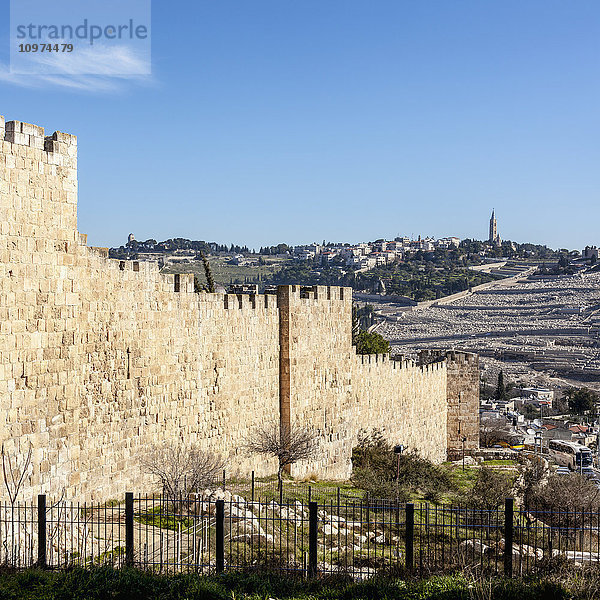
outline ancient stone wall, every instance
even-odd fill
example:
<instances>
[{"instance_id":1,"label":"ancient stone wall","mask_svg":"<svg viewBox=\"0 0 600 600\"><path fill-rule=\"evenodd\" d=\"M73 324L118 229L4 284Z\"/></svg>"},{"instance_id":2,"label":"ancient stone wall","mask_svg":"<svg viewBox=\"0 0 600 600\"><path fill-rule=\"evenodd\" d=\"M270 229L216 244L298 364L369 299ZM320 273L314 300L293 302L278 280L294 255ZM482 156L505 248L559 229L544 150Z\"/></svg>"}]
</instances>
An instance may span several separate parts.
<instances>
[{"instance_id":1,"label":"ancient stone wall","mask_svg":"<svg viewBox=\"0 0 600 600\"><path fill-rule=\"evenodd\" d=\"M451 458L457 457L462 448L463 438L465 450L473 450L479 448L479 401L480 381L479 358L477 354L450 351L446 353L446 361L448 373L447 383L448 395L448 453Z\"/></svg>"},{"instance_id":2,"label":"ancient stone wall","mask_svg":"<svg viewBox=\"0 0 600 600\"><path fill-rule=\"evenodd\" d=\"M55 493L65 488L71 497L104 498L122 495L124 489L151 485L140 468L140 461L151 445L168 439L187 444L197 442L208 450L230 456L229 470L265 474L273 470L274 462L244 454L242 447L255 422L278 413L279 326L276 298L195 294L191 275L161 275L153 264L108 260L106 250L86 247L77 231L76 137L58 133L44 140L43 128L9 121L0 154L0 396L0 436L13 460L22 464L30 446L34 453L27 482L30 490Z\"/></svg>"},{"instance_id":3,"label":"ancient stone wall","mask_svg":"<svg viewBox=\"0 0 600 600\"><path fill-rule=\"evenodd\" d=\"M436 364L445 363L447 370L447 404L448 416L447 420L448 450L448 457L454 459L462 455L463 439L465 452L479 448L479 383L480 375L478 355L471 353L452 351L421 351L419 363L424 364Z\"/></svg>"},{"instance_id":4,"label":"ancient stone wall","mask_svg":"<svg viewBox=\"0 0 600 600\"><path fill-rule=\"evenodd\" d=\"M150 491L157 485L145 475L140 463L152 445L167 441L188 445L196 442L208 451L228 456L228 472L267 474L276 470L274 461L246 454L243 443L259 425L279 421L313 426L321 432L320 455L313 461L297 466L295 473L316 471L320 476L345 477L350 473L350 452L360 429L380 428L395 442L401 442L439 461L444 457L447 440L446 363L423 368L407 363L393 363L381 357L357 357L351 344L351 289L281 287L277 296L195 294L191 275L163 275L154 264L108 259L106 249L86 247L86 236L77 232L77 139L59 131L45 138L42 127L0 119L0 439L13 467L22 466L31 447L32 455L22 496L45 492L55 497L65 490L69 498L105 500L122 496L125 490Z\"/></svg>"},{"instance_id":5,"label":"ancient stone wall","mask_svg":"<svg viewBox=\"0 0 600 600\"><path fill-rule=\"evenodd\" d=\"M355 438L356 408L353 403L352 380L352 360L354 352L351 342L351 290L347 288L280 286L279 291L281 318L283 323L290 324L286 334L283 326L281 340L282 356L289 355L289 395L282 394L282 415L289 415L288 420L293 425L307 426L317 430L321 436L319 451L315 459L295 466L291 471L295 475L315 473L322 476L343 478L347 476L352 442Z\"/></svg>"},{"instance_id":6,"label":"ancient stone wall","mask_svg":"<svg viewBox=\"0 0 600 600\"><path fill-rule=\"evenodd\" d=\"M351 472L351 451L357 440L359 431L381 430L389 439L436 461L445 460L447 441L446 367L444 362L421 367L407 361L390 361L387 355L357 356L351 340L352 297L350 288L280 286L279 294L287 299L280 303L280 310L289 312L289 333L282 338L282 350L288 343L290 360L289 408L282 407L282 414L288 414L291 424L307 425L321 432L322 442L315 459L298 464L291 470L294 475L316 473L334 478L347 478Z\"/></svg>"}]
</instances>

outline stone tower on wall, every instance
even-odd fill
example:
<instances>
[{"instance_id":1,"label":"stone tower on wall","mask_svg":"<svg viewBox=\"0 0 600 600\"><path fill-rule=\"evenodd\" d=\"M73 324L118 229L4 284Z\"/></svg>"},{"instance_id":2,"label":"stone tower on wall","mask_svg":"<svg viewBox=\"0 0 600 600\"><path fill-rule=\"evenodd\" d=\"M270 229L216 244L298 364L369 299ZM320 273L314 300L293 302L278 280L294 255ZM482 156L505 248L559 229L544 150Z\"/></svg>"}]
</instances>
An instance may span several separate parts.
<instances>
[{"instance_id":1,"label":"stone tower on wall","mask_svg":"<svg viewBox=\"0 0 600 600\"><path fill-rule=\"evenodd\" d=\"M479 446L479 358L477 354L454 351L422 351L419 356L419 363L426 364L445 360L447 372L447 400L448 416L447 420L448 454L449 459L457 458L462 454L463 440L465 451L476 450Z\"/></svg>"}]
</instances>

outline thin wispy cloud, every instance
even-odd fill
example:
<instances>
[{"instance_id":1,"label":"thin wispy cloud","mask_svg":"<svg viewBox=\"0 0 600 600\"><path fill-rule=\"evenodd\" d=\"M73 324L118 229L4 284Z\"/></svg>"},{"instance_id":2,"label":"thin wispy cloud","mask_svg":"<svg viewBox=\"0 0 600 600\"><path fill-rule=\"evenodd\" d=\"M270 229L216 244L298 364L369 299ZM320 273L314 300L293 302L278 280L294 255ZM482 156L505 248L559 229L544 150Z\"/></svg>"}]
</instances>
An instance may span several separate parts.
<instances>
[{"instance_id":1,"label":"thin wispy cloud","mask_svg":"<svg viewBox=\"0 0 600 600\"><path fill-rule=\"evenodd\" d=\"M132 85L153 85L156 81L150 72L151 66L146 58L138 55L128 46L95 46L68 53L36 53L31 55L28 69L33 73L11 73L9 66L0 62L0 81L26 88L44 88L53 87L92 92L116 92Z\"/></svg>"}]
</instances>

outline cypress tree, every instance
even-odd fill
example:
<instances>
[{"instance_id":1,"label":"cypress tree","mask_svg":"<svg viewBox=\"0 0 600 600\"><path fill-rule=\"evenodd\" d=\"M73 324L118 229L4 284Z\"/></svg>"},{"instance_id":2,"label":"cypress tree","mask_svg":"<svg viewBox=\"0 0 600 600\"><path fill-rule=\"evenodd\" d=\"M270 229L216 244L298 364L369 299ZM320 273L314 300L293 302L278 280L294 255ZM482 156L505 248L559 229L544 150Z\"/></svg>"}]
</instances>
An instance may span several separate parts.
<instances>
[{"instance_id":1,"label":"cypress tree","mask_svg":"<svg viewBox=\"0 0 600 600\"><path fill-rule=\"evenodd\" d=\"M212 274L211 268L209 262L204 254L201 251L201 258L203 263L207 284L206 288L209 293L215 293L215 283Z\"/></svg>"},{"instance_id":2,"label":"cypress tree","mask_svg":"<svg viewBox=\"0 0 600 600\"><path fill-rule=\"evenodd\" d=\"M502 369L498 376L497 385L495 393L495 399L500 401L501 400L506 400L507 398L506 390L504 382L504 377Z\"/></svg>"}]
</instances>

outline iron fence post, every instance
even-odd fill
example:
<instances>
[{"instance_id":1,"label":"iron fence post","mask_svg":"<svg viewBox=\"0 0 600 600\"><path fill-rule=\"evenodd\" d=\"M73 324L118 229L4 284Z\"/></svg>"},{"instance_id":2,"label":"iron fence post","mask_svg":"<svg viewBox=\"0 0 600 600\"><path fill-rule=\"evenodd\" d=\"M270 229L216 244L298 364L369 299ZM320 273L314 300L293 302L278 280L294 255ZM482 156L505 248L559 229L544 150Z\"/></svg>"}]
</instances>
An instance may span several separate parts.
<instances>
[{"instance_id":1,"label":"iron fence post","mask_svg":"<svg viewBox=\"0 0 600 600\"><path fill-rule=\"evenodd\" d=\"M37 517L38 525L38 567L44 570L47 566L46 543L46 495L40 494L38 497L38 513Z\"/></svg>"},{"instance_id":2,"label":"iron fence post","mask_svg":"<svg viewBox=\"0 0 600 600\"><path fill-rule=\"evenodd\" d=\"M505 533L504 564L504 573L506 577L512 577L513 571L513 537L514 532L513 523L514 499L508 497L505 501L504 527Z\"/></svg>"},{"instance_id":3,"label":"iron fence post","mask_svg":"<svg viewBox=\"0 0 600 600\"><path fill-rule=\"evenodd\" d=\"M217 500L216 503L216 568L218 574L224 571L224 500Z\"/></svg>"},{"instance_id":4,"label":"iron fence post","mask_svg":"<svg viewBox=\"0 0 600 600\"><path fill-rule=\"evenodd\" d=\"M134 524L133 519L134 515L133 506L133 493L127 492L125 496L125 564L131 567L134 563Z\"/></svg>"},{"instance_id":5,"label":"iron fence post","mask_svg":"<svg viewBox=\"0 0 600 600\"><path fill-rule=\"evenodd\" d=\"M317 574L317 557L318 541L317 537L318 533L318 506L317 502L311 502L309 504L309 556L308 573L309 577L315 577Z\"/></svg>"},{"instance_id":6,"label":"iron fence post","mask_svg":"<svg viewBox=\"0 0 600 600\"><path fill-rule=\"evenodd\" d=\"M406 520L405 533L405 558L406 564L405 564L407 572L412 573L414 566L414 504L410 503L406 503L406 515L405 522Z\"/></svg>"},{"instance_id":7,"label":"iron fence post","mask_svg":"<svg viewBox=\"0 0 600 600\"><path fill-rule=\"evenodd\" d=\"M255 472L253 469L252 473L251 482L251 499L254 504L255 498Z\"/></svg>"}]
</instances>

